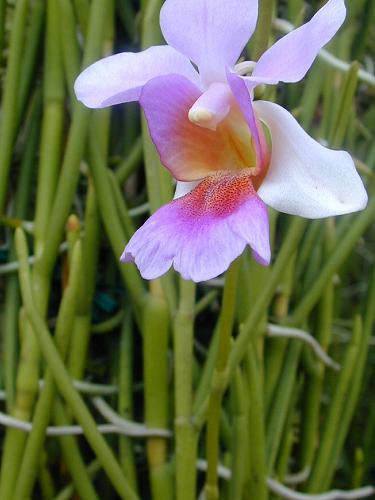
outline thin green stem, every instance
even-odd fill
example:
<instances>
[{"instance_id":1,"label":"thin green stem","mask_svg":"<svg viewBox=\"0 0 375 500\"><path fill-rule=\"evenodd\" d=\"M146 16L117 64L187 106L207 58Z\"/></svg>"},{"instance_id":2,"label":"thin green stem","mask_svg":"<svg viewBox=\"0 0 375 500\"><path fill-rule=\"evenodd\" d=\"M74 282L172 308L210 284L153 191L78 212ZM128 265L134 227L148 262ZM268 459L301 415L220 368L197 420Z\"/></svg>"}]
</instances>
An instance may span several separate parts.
<instances>
[{"instance_id":1,"label":"thin green stem","mask_svg":"<svg viewBox=\"0 0 375 500\"><path fill-rule=\"evenodd\" d=\"M29 6L29 0L20 0L16 2L9 49L8 62L8 66L4 85L2 115L0 134L0 214L4 213L8 183L8 179L13 150L13 145L16 137L17 115L14 111L18 108L18 97L19 85L23 56L25 31Z\"/></svg>"},{"instance_id":2,"label":"thin green stem","mask_svg":"<svg viewBox=\"0 0 375 500\"><path fill-rule=\"evenodd\" d=\"M120 467L107 443L98 430L95 422L78 392L75 389L55 346L47 328L35 305L27 260L27 249L25 235L19 227L16 231L16 248L20 263L19 274L22 296L26 311L45 361L50 369L58 389L65 399L78 423L82 426L87 440L96 454L98 459L120 497L125 499L136 500L137 496L132 490L122 472Z\"/></svg>"},{"instance_id":3,"label":"thin green stem","mask_svg":"<svg viewBox=\"0 0 375 500\"><path fill-rule=\"evenodd\" d=\"M129 176L133 173L140 164L143 156L143 146L142 139L141 137L137 139L129 153L125 158L118 166L115 174L119 184L121 184L126 181Z\"/></svg>"},{"instance_id":4,"label":"thin green stem","mask_svg":"<svg viewBox=\"0 0 375 500\"><path fill-rule=\"evenodd\" d=\"M359 351L362 329L362 323L361 319L358 315L355 320L352 339L346 351L339 378L335 388L333 396L325 422L319 448L313 468L307 484L307 492L316 492L325 486L323 482L327 469L330 465L331 461L332 452L336 444L336 437L340 424L343 410L346 403L349 385L349 381L353 378L356 367L356 363Z\"/></svg>"},{"instance_id":5,"label":"thin green stem","mask_svg":"<svg viewBox=\"0 0 375 500\"><path fill-rule=\"evenodd\" d=\"M52 404L55 394L55 386L50 369L45 372L45 380L43 389L36 404L33 417L33 427L31 432L28 437L18 477L17 483L13 497L14 500L22 500L31 496L32 489L36 476L38 464L38 457L44 441L46 429L49 423ZM75 250L73 256L69 283L63 296L57 320L55 339L56 344L62 359L64 359L68 346L74 319L79 286L79 271L82 259L80 242L75 245Z\"/></svg>"},{"instance_id":6,"label":"thin green stem","mask_svg":"<svg viewBox=\"0 0 375 500\"><path fill-rule=\"evenodd\" d=\"M168 383L168 346L170 322L168 307L162 292L160 280L156 280L150 283L150 295L143 309L142 320L144 372L145 422L147 427L168 428L168 402L169 398ZM156 500L166 500L172 496L169 473L166 466L168 443L166 439L161 437L150 437L147 441L147 450L152 496Z\"/></svg>"},{"instance_id":7,"label":"thin green stem","mask_svg":"<svg viewBox=\"0 0 375 500\"><path fill-rule=\"evenodd\" d=\"M207 425L207 438L206 442L207 452L207 461L208 465L206 477L205 492L207 500L215 500L219 498L218 479L217 470L219 458L219 433L220 413L223 395L225 390L226 384L225 384L227 365L229 357L230 346L235 314L236 292L240 261L238 258L231 266L227 272L223 295L222 310L220 318L219 331L219 344L211 388L211 392L209 401Z\"/></svg>"},{"instance_id":8,"label":"thin green stem","mask_svg":"<svg viewBox=\"0 0 375 500\"><path fill-rule=\"evenodd\" d=\"M249 414L248 423L249 443L250 465L246 483L246 489L250 498L255 498L258 500L267 500L268 494L266 480L266 450L265 427L265 421L264 417L262 381L260 361L257 357L256 350L252 342L249 346L246 358L247 378L247 386L249 394Z\"/></svg>"},{"instance_id":9,"label":"thin green stem","mask_svg":"<svg viewBox=\"0 0 375 500\"><path fill-rule=\"evenodd\" d=\"M43 39L42 33L45 21L46 1L34 2L31 9L28 20L28 29L26 35L24 51L22 57L22 65L19 84L18 95L17 124L21 124L29 96L38 60L38 55Z\"/></svg>"},{"instance_id":10,"label":"thin green stem","mask_svg":"<svg viewBox=\"0 0 375 500\"><path fill-rule=\"evenodd\" d=\"M133 420L133 337L134 333L132 328L133 324L131 318L130 311L126 310L124 316L121 332L118 360L119 369L118 384L119 388L118 401L118 412L121 417L129 420ZM138 492L137 476L133 444L130 437L123 436L119 436L119 460L124 473L135 492Z\"/></svg>"},{"instance_id":11,"label":"thin green stem","mask_svg":"<svg viewBox=\"0 0 375 500\"><path fill-rule=\"evenodd\" d=\"M263 53L268 48L272 25L272 21L274 9L274 0L261 0L259 3L259 11L257 25L253 40L252 41L253 46L252 55L252 59L256 62Z\"/></svg>"},{"instance_id":12,"label":"thin green stem","mask_svg":"<svg viewBox=\"0 0 375 500\"><path fill-rule=\"evenodd\" d=\"M180 298L177 312L174 323L174 378L175 412L175 434L176 438L175 445L176 475L176 500L192 500L196 498L196 471L197 437L192 421L192 387L194 319L195 289L194 283L180 279Z\"/></svg>"}]
</instances>

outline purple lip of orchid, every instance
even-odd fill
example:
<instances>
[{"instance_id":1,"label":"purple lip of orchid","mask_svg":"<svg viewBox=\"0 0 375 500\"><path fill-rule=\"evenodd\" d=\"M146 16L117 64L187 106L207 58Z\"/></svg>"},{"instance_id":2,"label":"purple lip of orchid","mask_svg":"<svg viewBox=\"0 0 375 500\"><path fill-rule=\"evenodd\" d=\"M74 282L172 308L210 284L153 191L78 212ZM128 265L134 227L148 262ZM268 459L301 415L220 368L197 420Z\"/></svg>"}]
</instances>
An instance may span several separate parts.
<instances>
[{"instance_id":1,"label":"purple lip of orchid","mask_svg":"<svg viewBox=\"0 0 375 500\"><path fill-rule=\"evenodd\" d=\"M271 102L253 101L253 90L259 83L298 82L304 77L319 51L335 34L345 19L346 11L343 0L329 0L310 21L282 38L266 51L256 63L247 62L234 66L255 28L258 11L257 0L188 0L166 0L161 10L160 21L164 36L169 45L153 47L139 53L122 53L100 60L85 70L78 78L75 85L76 95L86 106L96 108L139 100L145 114L152 138L164 165L178 181L175 199L155 212L129 241L121 258L122 262L135 262L144 278L153 279L163 275L172 265L185 278L198 282L213 278L225 271L233 260L250 244L255 258L264 266L270 262L269 230L266 204L282 212L309 218L321 218L362 210L367 205L367 194L351 158L346 152L329 150L307 135L287 110ZM267 145L261 123L269 129L272 146ZM243 67L252 69L251 76L241 76ZM191 61L199 68L197 73Z\"/></svg>"}]
</instances>

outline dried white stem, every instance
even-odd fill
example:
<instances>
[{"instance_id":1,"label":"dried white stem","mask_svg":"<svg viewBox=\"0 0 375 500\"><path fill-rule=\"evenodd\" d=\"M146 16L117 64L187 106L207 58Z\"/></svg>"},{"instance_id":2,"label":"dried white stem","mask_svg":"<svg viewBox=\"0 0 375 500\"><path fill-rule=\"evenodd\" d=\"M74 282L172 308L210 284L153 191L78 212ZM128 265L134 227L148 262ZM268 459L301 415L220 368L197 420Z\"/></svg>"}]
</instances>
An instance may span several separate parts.
<instances>
[{"instance_id":1,"label":"dried white stem","mask_svg":"<svg viewBox=\"0 0 375 500\"><path fill-rule=\"evenodd\" d=\"M19 262L17 261L12 261L14 262L10 262L3 264L0 265L0 275L5 274L9 274L18 271L19 266ZM59 252L62 253L66 251L68 247L68 243L67 242L63 242L60 246L59 248ZM33 265L35 263L36 257L33 255L28 257L28 261L29 265Z\"/></svg>"},{"instance_id":2,"label":"dried white stem","mask_svg":"<svg viewBox=\"0 0 375 500\"><path fill-rule=\"evenodd\" d=\"M101 397L96 397L92 398L92 402L101 415L112 424L116 425L118 428L123 430L127 435L135 437L146 437L150 436L169 437L172 435L171 431L164 429L157 429L149 428L142 424L132 422L127 420L123 418L114 411Z\"/></svg>"},{"instance_id":3,"label":"dried white stem","mask_svg":"<svg viewBox=\"0 0 375 500\"><path fill-rule=\"evenodd\" d=\"M69 426L48 426L45 433L49 436L72 435L80 435L84 434L83 430L80 426L76 425ZM32 423L21 420L0 412L0 424L5 426L15 428L27 432L31 432L32 428ZM127 434L124 429L122 429L112 424L105 424L103 425L98 425L98 429L101 433L106 434L110 433L123 434Z\"/></svg>"},{"instance_id":4,"label":"dried white stem","mask_svg":"<svg viewBox=\"0 0 375 500\"><path fill-rule=\"evenodd\" d=\"M306 466L305 468L297 473L293 474L286 475L284 479L285 484L294 485L299 484L305 482L308 478L310 474L311 470L311 466Z\"/></svg>"},{"instance_id":5,"label":"dried white stem","mask_svg":"<svg viewBox=\"0 0 375 500\"><path fill-rule=\"evenodd\" d=\"M237 74L240 75L244 75L251 74L255 67L256 63L252 61L244 61L235 65L234 69Z\"/></svg>"},{"instance_id":6,"label":"dried white stem","mask_svg":"<svg viewBox=\"0 0 375 500\"><path fill-rule=\"evenodd\" d=\"M267 478L267 484L270 491L288 500L355 500L368 497L375 493L375 488L371 486L366 486L361 488L350 490L334 490L319 494L308 494L297 492L291 489L271 478ZM218 476L226 480L230 480L232 474L230 469L219 464L218 469ZM198 470L205 471L207 470L207 460L199 459L196 464Z\"/></svg>"},{"instance_id":7,"label":"dried white stem","mask_svg":"<svg viewBox=\"0 0 375 500\"><path fill-rule=\"evenodd\" d=\"M150 209L150 205L147 201L147 203L142 204L137 207L128 210L130 211L128 212L130 217L134 217L145 214L145 213L149 213Z\"/></svg>"},{"instance_id":8,"label":"dried white stem","mask_svg":"<svg viewBox=\"0 0 375 500\"><path fill-rule=\"evenodd\" d=\"M276 337L293 338L298 339L306 343L311 347L318 358L326 365L337 371L340 370L340 365L330 358L323 349L314 337L310 334L302 330L294 328L275 325L269 324L267 327L267 335L270 337Z\"/></svg>"},{"instance_id":9,"label":"dried white stem","mask_svg":"<svg viewBox=\"0 0 375 500\"><path fill-rule=\"evenodd\" d=\"M325 493L317 494L308 494L297 492L289 488L273 479L268 478L267 483L270 490L288 500L355 500L368 497L374 494L375 490L372 486L368 486L361 488L346 491L340 490L333 490Z\"/></svg>"},{"instance_id":10,"label":"dried white stem","mask_svg":"<svg viewBox=\"0 0 375 500\"><path fill-rule=\"evenodd\" d=\"M110 385L91 383L92 382L73 380L72 382L75 388L80 392L84 394L93 395L112 395L118 393L118 386L114 385ZM39 389L43 389L44 382L43 380L39 380Z\"/></svg>"}]
</instances>

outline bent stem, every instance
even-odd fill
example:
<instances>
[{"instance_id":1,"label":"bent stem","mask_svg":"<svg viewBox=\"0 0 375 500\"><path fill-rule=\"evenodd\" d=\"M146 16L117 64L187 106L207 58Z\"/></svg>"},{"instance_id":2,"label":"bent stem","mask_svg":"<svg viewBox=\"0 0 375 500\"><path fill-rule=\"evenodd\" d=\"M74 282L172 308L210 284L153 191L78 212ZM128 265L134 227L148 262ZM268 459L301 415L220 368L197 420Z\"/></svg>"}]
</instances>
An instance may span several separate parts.
<instances>
[{"instance_id":1,"label":"bent stem","mask_svg":"<svg viewBox=\"0 0 375 500\"><path fill-rule=\"evenodd\" d=\"M226 387L227 369L232 331L234 322L236 297L236 288L238 276L239 264L239 258L232 263L227 273L226 278L223 296L222 311L220 319L219 334L219 344L215 368L212 381L208 412L207 433L207 462L208 464L206 477L205 492L207 500L215 500L219 498L217 466L218 466L220 412L223 395Z\"/></svg>"}]
</instances>

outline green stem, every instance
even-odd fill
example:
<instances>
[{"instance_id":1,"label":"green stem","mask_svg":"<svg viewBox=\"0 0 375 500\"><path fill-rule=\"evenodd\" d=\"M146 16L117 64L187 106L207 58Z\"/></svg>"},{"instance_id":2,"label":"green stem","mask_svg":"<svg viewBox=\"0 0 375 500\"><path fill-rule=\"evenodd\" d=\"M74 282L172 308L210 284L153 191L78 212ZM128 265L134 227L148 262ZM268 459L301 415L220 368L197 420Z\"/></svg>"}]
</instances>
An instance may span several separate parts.
<instances>
[{"instance_id":1,"label":"green stem","mask_svg":"<svg viewBox=\"0 0 375 500\"><path fill-rule=\"evenodd\" d=\"M35 236L36 252L39 253L43 248L45 232L48 226L48 221L54 198L60 163L64 110L64 90L60 41L58 35L59 17L54 0L49 0L47 4L47 30L45 44L45 62L46 74L43 91L44 97L43 121L41 141L40 158L38 173L38 181L36 197L35 224L34 232Z\"/></svg>"},{"instance_id":2,"label":"green stem","mask_svg":"<svg viewBox=\"0 0 375 500\"><path fill-rule=\"evenodd\" d=\"M249 346L246 361L248 384L249 412L248 427L250 455L250 468L246 488L249 498L255 498L258 500L266 500L268 497L268 493L266 481L266 449L263 398L262 382L260 362L257 359L256 350L252 342Z\"/></svg>"},{"instance_id":3,"label":"green stem","mask_svg":"<svg viewBox=\"0 0 375 500\"><path fill-rule=\"evenodd\" d=\"M18 349L18 313L20 305L19 286L16 274L12 275L7 278L6 286L4 312L4 364L5 386L7 398L7 410L10 414L14 405L16 389L15 385L17 353ZM36 157L40 127L41 101L41 95L38 91L34 96L31 107L29 123L27 125L25 149L21 165L17 190L15 198L13 215L21 219L26 218L28 211L31 192L29 188L31 181L33 168ZM15 251L12 237L11 249L9 256L9 261L14 260L15 256Z\"/></svg>"},{"instance_id":4,"label":"green stem","mask_svg":"<svg viewBox=\"0 0 375 500\"><path fill-rule=\"evenodd\" d=\"M85 217L85 232L83 238L83 261L82 266L78 271L81 277L79 293L77 299L76 317L74 323L68 363L69 372L73 379L79 380L83 378L88 346L91 332L91 320L92 300L94 293L99 250L100 230L100 222L96 196L93 184L89 181L86 204Z\"/></svg>"},{"instance_id":5,"label":"green stem","mask_svg":"<svg viewBox=\"0 0 375 500\"><path fill-rule=\"evenodd\" d=\"M168 428L168 420L168 345L170 321L168 307L162 292L160 280L156 280L150 283L150 296L143 309L143 343L144 377L145 419L146 427ZM150 437L147 441L147 450L152 496L156 500L166 500L172 497L169 472L166 466L168 443L165 438L157 437Z\"/></svg>"},{"instance_id":6,"label":"green stem","mask_svg":"<svg viewBox=\"0 0 375 500\"><path fill-rule=\"evenodd\" d=\"M282 246L268 279L265 285L246 320L243 325L240 332L233 345L229 356L227 380L225 386L229 383L231 377L247 352L247 348L251 339L251 334L255 331L267 308L279 283L280 278L285 269L290 258L298 244L302 236L306 223L304 219L298 218L294 218L286 235ZM207 395L195 412L195 417L196 425L202 426L206 418L208 405Z\"/></svg>"},{"instance_id":7,"label":"green stem","mask_svg":"<svg viewBox=\"0 0 375 500\"><path fill-rule=\"evenodd\" d=\"M118 412L121 417L129 420L133 420L133 337L134 333L132 327L132 323L130 311L126 310L124 316L119 349L119 357L118 362L119 366L118 387L119 385L118 406ZM130 437L123 436L119 436L119 461L124 473L135 492L138 491L137 477L135 460L133 444Z\"/></svg>"},{"instance_id":8,"label":"green stem","mask_svg":"<svg viewBox=\"0 0 375 500\"><path fill-rule=\"evenodd\" d=\"M174 323L174 383L175 405L175 448L176 470L176 500L192 500L196 498L196 456L197 438L192 421L192 385L193 353L194 319L195 289L194 283L180 279L180 299Z\"/></svg>"},{"instance_id":9,"label":"green stem","mask_svg":"<svg viewBox=\"0 0 375 500\"><path fill-rule=\"evenodd\" d=\"M75 102L74 85L74 81L78 74L80 65L80 55L78 42L76 34L76 26L74 13L72 3L68 0L58 0L58 8L60 16L60 21L59 25L60 33L65 76L70 97L72 103Z\"/></svg>"},{"instance_id":10,"label":"green stem","mask_svg":"<svg viewBox=\"0 0 375 500\"><path fill-rule=\"evenodd\" d=\"M65 223L69 213L72 201L79 177L79 167L83 154L89 122L90 114L89 110L78 103L74 109L74 113L72 123L70 128L64 157L61 171L58 182L58 188L56 192L45 238L48 243L43 252L42 256L44 269L47 274L50 274L58 254L58 249L64 230ZM84 55L83 66L85 67L99 57L102 45L107 11L108 7L107 3L100 0L94 0L91 5L88 33Z\"/></svg>"},{"instance_id":11,"label":"green stem","mask_svg":"<svg viewBox=\"0 0 375 500\"><path fill-rule=\"evenodd\" d=\"M33 418L33 427L31 432L28 437L21 465L13 498L15 500L22 500L30 497L37 472L39 454L44 442L45 432L49 422L52 404L55 394L55 385L50 370L47 369L45 373L45 381L43 389L36 403ZM62 359L65 357L73 324L79 285L79 271L82 259L80 243L76 243L73 257L69 283L66 289L62 299L57 321L55 340Z\"/></svg>"},{"instance_id":12,"label":"green stem","mask_svg":"<svg viewBox=\"0 0 375 500\"><path fill-rule=\"evenodd\" d=\"M16 135L17 117L18 99L19 83L23 58L24 43L25 31L29 6L29 0L20 0L16 2L10 40L7 72L5 78L3 98L2 116L0 134L0 214L3 214L5 206L8 187L8 179L13 151L13 146Z\"/></svg>"},{"instance_id":13,"label":"green stem","mask_svg":"<svg viewBox=\"0 0 375 500\"><path fill-rule=\"evenodd\" d=\"M207 452L207 461L208 465L206 477L205 492L207 500L215 500L219 498L217 467L219 459L219 433L220 413L222 400L226 385L226 373L235 314L236 291L240 261L239 259L233 262L226 275L225 287L224 288L219 330L219 344L211 388L211 392L209 401L207 425L207 438L206 442Z\"/></svg>"},{"instance_id":14,"label":"green stem","mask_svg":"<svg viewBox=\"0 0 375 500\"><path fill-rule=\"evenodd\" d=\"M241 500L243 497L243 493L245 481L245 471L247 467L248 446L245 445L248 432L247 417L247 392L243 374L239 368L235 374L231 388L233 403L232 443L232 476L230 482L230 500Z\"/></svg>"},{"instance_id":15,"label":"green stem","mask_svg":"<svg viewBox=\"0 0 375 500\"><path fill-rule=\"evenodd\" d=\"M75 437L70 435L59 436L59 442L61 449L64 463L68 470L74 484L74 488L82 499L93 500L98 500L98 496L92 483L89 471L82 457L80 450L79 443ZM71 419L59 398L56 398L52 411L53 423L58 426L65 426L71 424Z\"/></svg>"},{"instance_id":16,"label":"green stem","mask_svg":"<svg viewBox=\"0 0 375 500\"><path fill-rule=\"evenodd\" d=\"M299 341L292 341L288 347L284 365L272 406L270 410L270 418L267 427L267 440L266 447L267 465L268 473L272 473L274 468L282 437L282 432L286 421L289 404L292 398L293 388L297 370L299 359L303 344Z\"/></svg>"},{"instance_id":17,"label":"green stem","mask_svg":"<svg viewBox=\"0 0 375 500\"><path fill-rule=\"evenodd\" d=\"M339 378L335 388L333 396L325 422L323 432L315 462L307 484L307 492L316 492L325 487L323 482L327 471L331 464L331 458L336 442L337 433L341 423L342 413L346 403L350 381L353 377L356 369L356 363L359 351L362 328L361 318L358 315L355 320L352 339L346 351Z\"/></svg>"},{"instance_id":18,"label":"green stem","mask_svg":"<svg viewBox=\"0 0 375 500\"><path fill-rule=\"evenodd\" d=\"M133 173L140 164L143 156L143 149L142 138L138 138L129 153L123 161L119 165L116 170L115 174L118 182L121 184L126 181L129 176Z\"/></svg>"},{"instance_id":19,"label":"green stem","mask_svg":"<svg viewBox=\"0 0 375 500\"><path fill-rule=\"evenodd\" d=\"M269 39L271 32L272 22L274 7L274 0L261 0L259 3L259 11L256 30L252 42L253 46L252 55L252 60L257 61L261 55L265 52L268 47L269 43Z\"/></svg>"},{"instance_id":20,"label":"green stem","mask_svg":"<svg viewBox=\"0 0 375 500\"><path fill-rule=\"evenodd\" d=\"M369 202L368 207L358 215L356 219L348 229L346 233L342 238L339 246L338 244L321 270L318 276L308 290L288 320L288 324L293 325L299 325L312 309L320 297L323 290L329 280L340 267L353 249L360 237L372 222L375 216L375 196Z\"/></svg>"},{"instance_id":21,"label":"green stem","mask_svg":"<svg viewBox=\"0 0 375 500\"><path fill-rule=\"evenodd\" d=\"M102 466L120 497L129 500L136 500L137 496L132 490L123 474L119 465L104 438L98 430L96 424L81 397L74 387L46 326L35 305L27 260L27 249L25 235L19 227L16 231L16 248L20 263L19 274L22 296L26 311L45 361L50 369L58 389L65 399L77 421L81 426L88 441Z\"/></svg>"},{"instance_id":22,"label":"green stem","mask_svg":"<svg viewBox=\"0 0 375 500\"><path fill-rule=\"evenodd\" d=\"M90 147L90 166L97 194L99 207L103 223L115 255L117 259L120 256L127 241L112 193L111 185L106 170L105 158L98 145L96 135L93 129L92 134L92 138L89 143ZM139 312L145 300L146 294L143 283L137 271L134 266L123 266L118 260L120 271L126 286L135 305Z\"/></svg>"},{"instance_id":23,"label":"green stem","mask_svg":"<svg viewBox=\"0 0 375 500\"><path fill-rule=\"evenodd\" d=\"M43 38L42 33L45 21L46 1L34 2L32 9L29 15L28 24L28 30L26 36L24 52L22 56L22 66L21 70L18 94L17 124L21 123L29 96L32 83L33 76L35 76L35 72L38 59L38 55Z\"/></svg>"}]
</instances>

